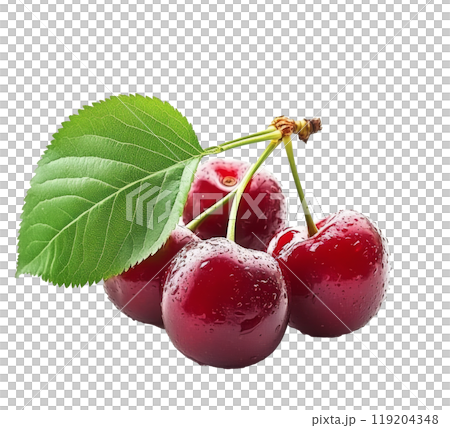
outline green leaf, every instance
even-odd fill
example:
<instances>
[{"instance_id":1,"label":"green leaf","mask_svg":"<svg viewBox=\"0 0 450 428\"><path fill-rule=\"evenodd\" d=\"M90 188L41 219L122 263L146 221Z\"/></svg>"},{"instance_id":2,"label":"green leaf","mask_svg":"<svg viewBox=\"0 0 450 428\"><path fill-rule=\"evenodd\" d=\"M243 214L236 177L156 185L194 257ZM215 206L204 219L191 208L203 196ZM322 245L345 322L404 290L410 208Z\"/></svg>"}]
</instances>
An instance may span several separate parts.
<instances>
[{"instance_id":1,"label":"green leaf","mask_svg":"<svg viewBox=\"0 0 450 428\"><path fill-rule=\"evenodd\" d=\"M29 273L59 285L79 285L90 284L120 273L157 251L164 243L179 221L193 177L201 158L205 155L189 122L171 105L156 98L120 95L85 107L63 124L39 162L25 199L19 236L17 275Z\"/></svg>"}]
</instances>

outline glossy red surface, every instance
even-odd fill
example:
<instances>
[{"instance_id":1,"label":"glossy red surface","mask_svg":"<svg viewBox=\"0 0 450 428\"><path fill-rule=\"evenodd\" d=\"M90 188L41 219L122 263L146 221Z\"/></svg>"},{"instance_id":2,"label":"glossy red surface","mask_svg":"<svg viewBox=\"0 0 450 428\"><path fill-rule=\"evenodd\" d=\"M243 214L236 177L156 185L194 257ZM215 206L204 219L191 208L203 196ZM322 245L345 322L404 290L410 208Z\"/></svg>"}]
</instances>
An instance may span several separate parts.
<instances>
[{"instance_id":1,"label":"glossy red surface","mask_svg":"<svg viewBox=\"0 0 450 428\"><path fill-rule=\"evenodd\" d=\"M267 171L260 169L253 177L248 185L240 203L236 225L236 242L245 247L265 251L267 245L273 236L284 227L286 215L286 202L280 186L276 179ZM250 166L250 163L229 159L211 159L200 166L197 171L187 199L183 215L183 222L186 224L238 186ZM225 237L227 230L229 211L231 207L231 201L204 220L195 231L198 236L203 239L208 239L212 237ZM236 183L230 186L226 185L234 182Z\"/></svg>"},{"instance_id":2,"label":"glossy red surface","mask_svg":"<svg viewBox=\"0 0 450 428\"><path fill-rule=\"evenodd\" d=\"M164 328L161 315L161 309L162 287L161 280L172 259L178 252L182 248L191 241L197 241L200 239L185 227L177 227L171 234L167 242L158 252L121 274L110 278L104 281L104 288L109 298L119 310L134 320Z\"/></svg>"},{"instance_id":3,"label":"glossy red surface","mask_svg":"<svg viewBox=\"0 0 450 428\"><path fill-rule=\"evenodd\" d=\"M294 237L298 240L304 240L308 238L308 232L306 226L297 228L293 227L290 227L276 234L270 242L267 248L267 253L273 255L278 255L284 246L291 242Z\"/></svg>"},{"instance_id":4,"label":"glossy red surface","mask_svg":"<svg viewBox=\"0 0 450 428\"><path fill-rule=\"evenodd\" d=\"M320 232L310 238L305 239L305 228L296 233L291 230L277 234L270 245L269 253L277 259L290 289L290 297L291 311L289 325L305 334L317 337L336 337L356 330L364 326L378 311L384 299L388 284L389 263L387 242L380 232L367 217L354 211L343 210L316 223Z\"/></svg>"},{"instance_id":5,"label":"glossy red surface","mask_svg":"<svg viewBox=\"0 0 450 428\"><path fill-rule=\"evenodd\" d=\"M196 242L188 245L179 252L166 273L162 302L163 319L167 332L175 347L186 356L200 364L224 368L241 368L257 363L272 353L279 344L284 334L288 320L288 299L286 287L280 268L274 259L266 253L244 248L224 238L211 238L210 240Z\"/></svg>"}]
</instances>

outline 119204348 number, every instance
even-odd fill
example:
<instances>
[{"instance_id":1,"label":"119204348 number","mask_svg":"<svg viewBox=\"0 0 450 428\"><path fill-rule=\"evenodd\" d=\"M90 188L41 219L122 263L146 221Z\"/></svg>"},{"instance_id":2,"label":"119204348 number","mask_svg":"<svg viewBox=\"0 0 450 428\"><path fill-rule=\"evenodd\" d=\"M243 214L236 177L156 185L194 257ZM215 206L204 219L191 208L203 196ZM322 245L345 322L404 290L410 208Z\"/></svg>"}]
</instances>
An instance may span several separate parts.
<instances>
[{"instance_id":1,"label":"119204348 number","mask_svg":"<svg viewBox=\"0 0 450 428\"><path fill-rule=\"evenodd\" d=\"M428 415L424 416L420 415L386 415L378 414L380 415L372 414L372 424L374 425L381 424L379 425L391 424L398 425L415 424L419 425L424 424L438 424L438 415Z\"/></svg>"}]
</instances>

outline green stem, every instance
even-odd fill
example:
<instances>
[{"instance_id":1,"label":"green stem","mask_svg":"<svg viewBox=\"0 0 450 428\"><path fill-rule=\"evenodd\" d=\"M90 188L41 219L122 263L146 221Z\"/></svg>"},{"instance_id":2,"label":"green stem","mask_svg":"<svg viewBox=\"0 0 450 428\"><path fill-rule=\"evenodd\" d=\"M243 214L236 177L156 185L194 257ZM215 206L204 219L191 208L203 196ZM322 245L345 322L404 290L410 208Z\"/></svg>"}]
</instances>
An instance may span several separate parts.
<instances>
[{"instance_id":1,"label":"green stem","mask_svg":"<svg viewBox=\"0 0 450 428\"><path fill-rule=\"evenodd\" d=\"M235 242L235 229L239 204L245 190L248 184L255 173L261 165L269 156L278 145L280 141L279 139L272 140L256 163L252 165L246 173L236 190L235 197L232 204L229 216L227 234L227 239Z\"/></svg>"},{"instance_id":2,"label":"green stem","mask_svg":"<svg viewBox=\"0 0 450 428\"><path fill-rule=\"evenodd\" d=\"M283 142L288 158L291 170L302 206L306 221L308 229L309 236L311 237L316 234L318 230L314 222L305 198L305 196L300 182L299 175L297 169L292 145L292 141L290 137L284 137Z\"/></svg>"},{"instance_id":3,"label":"green stem","mask_svg":"<svg viewBox=\"0 0 450 428\"><path fill-rule=\"evenodd\" d=\"M189 223L185 227L192 231L193 231L211 214L217 209L225 204L236 194L238 187L236 188L203 212Z\"/></svg>"},{"instance_id":4,"label":"green stem","mask_svg":"<svg viewBox=\"0 0 450 428\"><path fill-rule=\"evenodd\" d=\"M276 131L276 127L272 125L266 129L250 135L248 136L241 137L237 139L224 143L218 146L221 147L227 145L250 138L266 134Z\"/></svg>"},{"instance_id":5,"label":"green stem","mask_svg":"<svg viewBox=\"0 0 450 428\"><path fill-rule=\"evenodd\" d=\"M259 142L263 141L274 140L278 140L282 137L281 132L277 130L273 131L272 128L275 128L271 126L265 130L252 135L235 140L230 141L219 146L211 147L206 150L207 154L215 154L223 152L227 150L245 145Z\"/></svg>"}]
</instances>

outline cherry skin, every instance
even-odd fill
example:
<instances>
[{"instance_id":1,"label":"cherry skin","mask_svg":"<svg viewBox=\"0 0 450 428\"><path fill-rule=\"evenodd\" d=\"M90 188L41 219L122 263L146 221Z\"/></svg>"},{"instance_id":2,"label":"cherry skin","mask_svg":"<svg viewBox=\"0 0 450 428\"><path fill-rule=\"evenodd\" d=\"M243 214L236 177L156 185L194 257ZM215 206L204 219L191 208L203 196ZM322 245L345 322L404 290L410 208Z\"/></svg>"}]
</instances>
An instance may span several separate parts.
<instances>
[{"instance_id":1,"label":"cherry skin","mask_svg":"<svg viewBox=\"0 0 450 428\"><path fill-rule=\"evenodd\" d=\"M200 239L189 230L183 227L177 226L177 228L173 231L165 244L154 254L128 270L119 275L109 278L104 281L104 289L109 298L119 310L134 320L164 328L161 313L162 279L172 259L178 252L183 247L191 241L197 241Z\"/></svg>"},{"instance_id":2,"label":"cherry skin","mask_svg":"<svg viewBox=\"0 0 450 428\"><path fill-rule=\"evenodd\" d=\"M335 337L352 332L364 326L378 311L383 301L388 284L389 267L387 242L379 230L367 217L354 211L344 210L319 221L316 226L320 230L312 237L308 238L306 228L288 229L275 236L269 245L268 252L278 260L289 288L291 309L289 325L312 337Z\"/></svg>"},{"instance_id":3,"label":"cherry skin","mask_svg":"<svg viewBox=\"0 0 450 428\"><path fill-rule=\"evenodd\" d=\"M243 247L265 251L267 245L273 236L284 228L286 215L286 201L279 184L273 175L261 168L252 178L247 186L240 204L236 224L236 242ZM250 166L249 163L231 159L216 158L203 163L197 170L194 181L189 192L183 215L183 221L186 225L193 219L237 187ZM195 231L198 236L203 239L226 236L231 201L219 208L201 223Z\"/></svg>"},{"instance_id":4,"label":"cherry skin","mask_svg":"<svg viewBox=\"0 0 450 428\"><path fill-rule=\"evenodd\" d=\"M225 238L219 237L191 243L182 249L174 259L166 273L162 302L162 314L167 333L176 348L186 356L199 364L223 368L241 368L257 363L271 354L279 345L287 326L289 311L287 290L280 267L274 259L266 253L244 248Z\"/></svg>"}]
</instances>

